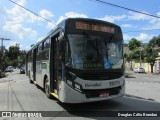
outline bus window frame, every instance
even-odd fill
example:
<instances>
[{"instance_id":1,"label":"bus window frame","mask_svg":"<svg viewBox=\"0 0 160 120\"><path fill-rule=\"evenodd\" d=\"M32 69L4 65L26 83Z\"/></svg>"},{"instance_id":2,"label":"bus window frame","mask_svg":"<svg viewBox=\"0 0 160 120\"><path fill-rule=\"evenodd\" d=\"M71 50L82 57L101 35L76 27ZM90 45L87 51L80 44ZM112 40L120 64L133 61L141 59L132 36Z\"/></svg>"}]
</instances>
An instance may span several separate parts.
<instances>
[{"instance_id":1,"label":"bus window frame","mask_svg":"<svg viewBox=\"0 0 160 120\"><path fill-rule=\"evenodd\" d=\"M42 43L44 42L42 42L37 46L38 48L38 53L42 52L43 51L42 46L43 48L43 44Z\"/></svg>"},{"instance_id":2,"label":"bus window frame","mask_svg":"<svg viewBox=\"0 0 160 120\"><path fill-rule=\"evenodd\" d=\"M50 43L51 45L50 40L49 38L48 38L44 40L43 45L43 50L50 49ZM48 42L48 46L46 45ZM46 48L46 46L47 46L47 47Z\"/></svg>"}]
</instances>

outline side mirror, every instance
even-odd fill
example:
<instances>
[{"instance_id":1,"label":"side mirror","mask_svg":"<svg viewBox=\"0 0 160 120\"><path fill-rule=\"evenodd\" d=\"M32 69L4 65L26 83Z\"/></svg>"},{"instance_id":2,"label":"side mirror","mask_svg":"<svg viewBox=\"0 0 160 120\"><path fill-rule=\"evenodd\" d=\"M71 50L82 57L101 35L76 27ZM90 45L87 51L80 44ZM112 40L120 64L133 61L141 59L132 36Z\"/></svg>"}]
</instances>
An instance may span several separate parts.
<instances>
[{"instance_id":1,"label":"side mirror","mask_svg":"<svg viewBox=\"0 0 160 120\"><path fill-rule=\"evenodd\" d=\"M58 41L62 41L64 37L64 32L61 31L58 38Z\"/></svg>"}]
</instances>

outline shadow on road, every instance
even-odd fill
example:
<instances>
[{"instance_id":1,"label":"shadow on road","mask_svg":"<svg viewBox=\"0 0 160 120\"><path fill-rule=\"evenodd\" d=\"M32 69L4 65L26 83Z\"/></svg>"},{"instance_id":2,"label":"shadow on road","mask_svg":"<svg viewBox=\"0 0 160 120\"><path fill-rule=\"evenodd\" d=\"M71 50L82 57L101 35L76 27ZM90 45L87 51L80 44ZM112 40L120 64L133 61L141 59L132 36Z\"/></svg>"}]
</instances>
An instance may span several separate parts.
<instances>
[{"instance_id":1,"label":"shadow on road","mask_svg":"<svg viewBox=\"0 0 160 120\"><path fill-rule=\"evenodd\" d=\"M126 73L125 77L128 78L137 78L134 76L132 76L134 75L130 73Z\"/></svg>"},{"instance_id":2,"label":"shadow on road","mask_svg":"<svg viewBox=\"0 0 160 120\"><path fill-rule=\"evenodd\" d=\"M95 117L109 117L110 115L110 118L113 114L112 115L110 109L115 109L119 106L121 106L121 104L122 103L111 100L106 101L108 102L104 101L95 102L87 103L72 104L68 104L59 102L57 103L67 111L64 111L68 113L68 116L84 117L94 118Z\"/></svg>"},{"instance_id":3,"label":"shadow on road","mask_svg":"<svg viewBox=\"0 0 160 120\"><path fill-rule=\"evenodd\" d=\"M66 104L59 102L57 102L60 106L64 108L66 111L67 112L73 116L86 117L109 117L114 115L117 114L117 111L151 111L158 111L160 108L160 103L151 101L149 101L141 99L137 99L133 98L132 98L125 97L121 98L113 100L102 101L89 103L71 104Z\"/></svg>"},{"instance_id":4,"label":"shadow on road","mask_svg":"<svg viewBox=\"0 0 160 120\"><path fill-rule=\"evenodd\" d=\"M106 101L108 102L104 101L95 102L85 103L72 104L64 103L66 104L59 102L57 103L62 106L62 107L68 111L95 111L99 110L102 111L107 108L112 108L112 109L120 105L121 105L121 103L111 100Z\"/></svg>"}]
</instances>

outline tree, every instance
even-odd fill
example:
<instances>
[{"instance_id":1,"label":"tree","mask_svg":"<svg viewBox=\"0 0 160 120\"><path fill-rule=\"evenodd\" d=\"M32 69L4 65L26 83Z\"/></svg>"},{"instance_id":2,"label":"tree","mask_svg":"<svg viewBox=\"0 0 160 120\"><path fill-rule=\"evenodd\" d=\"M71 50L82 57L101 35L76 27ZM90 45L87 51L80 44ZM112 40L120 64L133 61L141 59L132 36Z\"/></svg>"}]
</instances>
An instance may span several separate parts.
<instances>
[{"instance_id":1,"label":"tree","mask_svg":"<svg viewBox=\"0 0 160 120\"><path fill-rule=\"evenodd\" d=\"M9 47L8 56L10 59L11 60L17 59L20 53L20 51L19 44L14 45Z\"/></svg>"},{"instance_id":2,"label":"tree","mask_svg":"<svg viewBox=\"0 0 160 120\"><path fill-rule=\"evenodd\" d=\"M5 76L4 72L3 72L7 66L21 67L21 66L25 64L25 57L26 51L22 50L21 52L20 49L19 44L14 45L10 46L8 50L6 48L4 51L4 55L0 49L0 57L1 55L0 60L0 77L3 76Z\"/></svg>"},{"instance_id":3,"label":"tree","mask_svg":"<svg viewBox=\"0 0 160 120\"><path fill-rule=\"evenodd\" d=\"M129 62L130 60L131 64L131 68L129 69L132 69L132 60L134 59L135 60L139 60L140 56L140 51L139 47L141 46L141 42L134 38L133 38L129 41L128 46L129 52L124 55L126 56L123 56L127 59L125 60Z\"/></svg>"},{"instance_id":4,"label":"tree","mask_svg":"<svg viewBox=\"0 0 160 120\"><path fill-rule=\"evenodd\" d=\"M24 65L25 63L26 51L24 50L21 51L19 45L19 44L14 45L10 46L8 50L6 48L3 55L2 54L1 50L0 53L0 57L1 55L0 60L0 69L2 70L6 70L4 69L8 66L20 67Z\"/></svg>"},{"instance_id":5,"label":"tree","mask_svg":"<svg viewBox=\"0 0 160 120\"><path fill-rule=\"evenodd\" d=\"M148 45L145 49L145 58L146 62L150 63L151 69L151 73L153 73L153 68L156 58L158 55L158 53L155 49Z\"/></svg>"},{"instance_id":6,"label":"tree","mask_svg":"<svg viewBox=\"0 0 160 120\"><path fill-rule=\"evenodd\" d=\"M4 69L3 68L3 55L1 49L0 51L0 57L1 55L0 60L0 64L1 62L0 66L0 70Z\"/></svg>"},{"instance_id":7,"label":"tree","mask_svg":"<svg viewBox=\"0 0 160 120\"><path fill-rule=\"evenodd\" d=\"M149 42L146 48L145 49L145 58L146 62L150 63L151 69L151 73L153 73L153 67L156 60L157 55L158 57L158 52L155 48L160 44L160 36L155 37L157 36L153 37Z\"/></svg>"},{"instance_id":8,"label":"tree","mask_svg":"<svg viewBox=\"0 0 160 120\"><path fill-rule=\"evenodd\" d=\"M25 64L26 52L27 51L24 50L20 51L20 54L18 58L18 64L19 62L18 67L24 66L23 65Z\"/></svg>"},{"instance_id":9,"label":"tree","mask_svg":"<svg viewBox=\"0 0 160 120\"><path fill-rule=\"evenodd\" d=\"M13 45L9 47L8 54L7 56L10 61L10 65L14 66L15 67L19 66L18 65L18 57L20 54L20 49L19 44L15 44L17 45Z\"/></svg>"},{"instance_id":10,"label":"tree","mask_svg":"<svg viewBox=\"0 0 160 120\"><path fill-rule=\"evenodd\" d=\"M152 48L159 46L160 44L160 35L158 36L153 37L151 40L150 40L148 45L151 47L154 47Z\"/></svg>"},{"instance_id":11,"label":"tree","mask_svg":"<svg viewBox=\"0 0 160 120\"><path fill-rule=\"evenodd\" d=\"M141 46L141 42L134 38L133 38L129 41L128 46L129 50L131 51Z\"/></svg>"}]
</instances>

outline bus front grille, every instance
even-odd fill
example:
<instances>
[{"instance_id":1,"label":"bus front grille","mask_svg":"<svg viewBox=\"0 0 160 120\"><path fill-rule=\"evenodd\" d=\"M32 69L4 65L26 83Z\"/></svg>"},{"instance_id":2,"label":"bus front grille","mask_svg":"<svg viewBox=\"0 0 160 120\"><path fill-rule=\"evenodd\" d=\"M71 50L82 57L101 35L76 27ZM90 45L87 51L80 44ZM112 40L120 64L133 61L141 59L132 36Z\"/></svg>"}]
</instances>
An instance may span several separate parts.
<instances>
[{"instance_id":1,"label":"bus front grille","mask_svg":"<svg viewBox=\"0 0 160 120\"><path fill-rule=\"evenodd\" d=\"M87 89L89 90L84 89L83 92L86 96L86 98L93 98L100 97L100 93L105 92L103 93L108 93L109 95L110 96L119 94L121 89L121 86L118 87L106 89L95 90L93 89L91 90Z\"/></svg>"},{"instance_id":2,"label":"bus front grille","mask_svg":"<svg viewBox=\"0 0 160 120\"><path fill-rule=\"evenodd\" d=\"M117 79L121 77L125 74L124 69L125 68L120 69L116 69L102 70L85 70L70 68L66 67L66 71L75 74L75 76L80 78L84 80L108 80Z\"/></svg>"},{"instance_id":3,"label":"bus front grille","mask_svg":"<svg viewBox=\"0 0 160 120\"><path fill-rule=\"evenodd\" d=\"M117 79L123 76L123 73L116 73L112 72L114 73L106 72L102 73L104 72L100 73L84 73L79 76L81 78L85 80L108 80Z\"/></svg>"}]
</instances>

